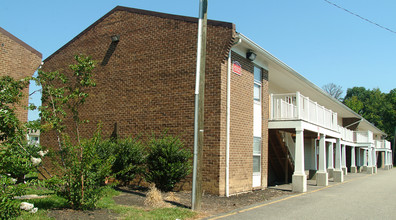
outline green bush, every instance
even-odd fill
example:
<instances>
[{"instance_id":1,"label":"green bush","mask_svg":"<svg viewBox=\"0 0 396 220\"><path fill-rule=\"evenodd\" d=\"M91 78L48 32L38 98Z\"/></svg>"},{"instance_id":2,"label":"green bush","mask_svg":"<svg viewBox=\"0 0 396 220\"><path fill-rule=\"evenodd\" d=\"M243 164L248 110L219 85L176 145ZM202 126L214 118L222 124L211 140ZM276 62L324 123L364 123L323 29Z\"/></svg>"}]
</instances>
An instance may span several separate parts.
<instances>
[{"instance_id":1,"label":"green bush","mask_svg":"<svg viewBox=\"0 0 396 220\"><path fill-rule=\"evenodd\" d=\"M64 143L65 149L68 149L63 152L62 151L66 166L65 172L62 177L55 177L48 181L47 179L48 187L56 192L56 194L66 199L71 207L74 209L90 209L95 208L97 201L102 197L103 185L105 178L111 175L111 167L114 161L114 156L110 155L107 157L100 156L97 151L101 141L100 136L96 135L92 139L86 140L79 146L73 146L69 143ZM75 157L81 152L83 152L81 156Z\"/></svg>"},{"instance_id":2,"label":"green bush","mask_svg":"<svg viewBox=\"0 0 396 220\"><path fill-rule=\"evenodd\" d=\"M191 171L191 166L189 160L192 154L189 150L184 149L184 145L179 138L167 135L162 135L162 137L158 138L153 137L149 143L148 154L146 162L148 171L145 177L148 182L155 183L157 188L163 191L170 191L174 188L175 184L187 176Z\"/></svg>"},{"instance_id":3,"label":"green bush","mask_svg":"<svg viewBox=\"0 0 396 220\"><path fill-rule=\"evenodd\" d=\"M131 138L126 138L128 139L119 140L115 147L115 159L114 163L112 167L112 171L115 175L116 179L123 181L124 184L126 184L134 179L136 175L141 174L144 170L144 164L146 155L143 144L136 138L135 139Z\"/></svg>"},{"instance_id":4,"label":"green bush","mask_svg":"<svg viewBox=\"0 0 396 220\"><path fill-rule=\"evenodd\" d=\"M17 180L14 180L10 177L6 175L0 175L0 219L8 219L13 218L19 216L21 212L20 207L20 205L21 201L17 200L14 199L15 196L19 196L24 195L26 188L26 184L15 184L13 183Z\"/></svg>"}]
</instances>

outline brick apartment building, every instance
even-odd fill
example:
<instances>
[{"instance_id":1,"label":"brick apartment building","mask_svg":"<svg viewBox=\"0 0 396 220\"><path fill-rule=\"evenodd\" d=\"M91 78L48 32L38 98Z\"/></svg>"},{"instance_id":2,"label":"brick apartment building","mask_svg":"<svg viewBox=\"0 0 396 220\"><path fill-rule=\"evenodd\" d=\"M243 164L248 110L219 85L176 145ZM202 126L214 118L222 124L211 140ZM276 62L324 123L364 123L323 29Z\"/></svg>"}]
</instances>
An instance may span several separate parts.
<instances>
[{"instance_id":1,"label":"brick apartment building","mask_svg":"<svg viewBox=\"0 0 396 220\"><path fill-rule=\"evenodd\" d=\"M18 80L27 77L32 76L39 66L40 66L42 58L42 54L31 47L7 31L0 27L0 76L10 76ZM22 92L24 92L24 96L20 106L17 106L17 116L21 122L27 122L28 118L28 110L23 107L28 105L29 87Z\"/></svg>"},{"instance_id":2,"label":"brick apartment building","mask_svg":"<svg viewBox=\"0 0 396 220\"><path fill-rule=\"evenodd\" d=\"M320 179L325 172L327 184L327 169L323 171L324 148L330 152L326 162L329 172L334 168L335 175L346 174L346 164L338 164L339 161L349 161L348 169L358 166L373 168L376 150L373 138L380 144L382 132L300 75L236 30L232 23L208 20L205 101L203 189L208 193L225 196L253 190L266 188L270 179L287 180L293 173L293 191L306 191L306 170L318 170ZM80 116L91 121L82 129L83 136L89 137L96 128L97 123L102 122L104 138L114 133L119 137L141 134L162 133L166 128L170 134L178 135L189 148L193 149L194 113L194 97L198 19L118 6L102 17L45 60L44 71L60 70L66 73L76 54L89 55L98 62L94 75L97 86L90 91L90 96ZM42 134L40 142L45 146L56 146L54 133ZM368 137L368 141L359 143L353 139L354 132L360 132L358 137ZM389 158L390 150L384 146L385 158ZM183 185L185 189L191 188L188 178ZM348 145L350 154L348 160L344 150ZM344 126L355 125L353 131L344 128ZM308 96L317 101L311 105Z\"/></svg>"}]
</instances>

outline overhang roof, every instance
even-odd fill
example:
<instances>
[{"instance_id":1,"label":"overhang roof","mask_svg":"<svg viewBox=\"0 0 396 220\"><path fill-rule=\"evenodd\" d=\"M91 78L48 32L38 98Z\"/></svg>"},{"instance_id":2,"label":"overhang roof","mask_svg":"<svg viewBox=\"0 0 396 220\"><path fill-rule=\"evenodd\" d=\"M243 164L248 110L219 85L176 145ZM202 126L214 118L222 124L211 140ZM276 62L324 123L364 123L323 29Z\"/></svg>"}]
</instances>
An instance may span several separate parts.
<instances>
[{"instance_id":1,"label":"overhang roof","mask_svg":"<svg viewBox=\"0 0 396 220\"><path fill-rule=\"evenodd\" d=\"M319 104L337 113L340 118L357 118L362 120L358 126L358 130L369 130L376 134L387 135L361 116L323 90L319 87L307 79L264 49L247 37L240 33L237 33L237 38L241 39L241 42L235 46L241 51L246 51L251 48L257 55L257 59L261 59L262 62L266 63L271 72L269 75L269 91L273 88L278 90L281 89L283 93L294 93L298 90L303 95L308 97Z\"/></svg>"}]
</instances>

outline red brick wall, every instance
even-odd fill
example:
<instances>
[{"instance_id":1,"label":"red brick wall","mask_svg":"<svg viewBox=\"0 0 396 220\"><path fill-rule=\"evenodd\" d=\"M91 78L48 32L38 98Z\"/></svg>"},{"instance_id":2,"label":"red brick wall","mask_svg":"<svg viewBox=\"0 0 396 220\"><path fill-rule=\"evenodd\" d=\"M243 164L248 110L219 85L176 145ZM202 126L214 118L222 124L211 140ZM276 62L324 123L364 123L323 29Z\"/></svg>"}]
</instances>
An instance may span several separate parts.
<instances>
[{"instance_id":1,"label":"red brick wall","mask_svg":"<svg viewBox=\"0 0 396 220\"><path fill-rule=\"evenodd\" d=\"M253 84L254 80L253 69L253 63L249 61L245 58L233 52L231 53L232 61L238 61L242 67L242 73L240 76L236 74L232 73L231 78L230 131L230 194L234 194L240 192L248 191L252 189L253 151Z\"/></svg>"},{"instance_id":2,"label":"red brick wall","mask_svg":"<svg viewBox=\"0 0 396 220\"><path fill-rule=\"evenodd\" d=\"M36 51L32 48L21 41L14 36L3 29L0 28L0 76L5 76L7 75L12 77L15 79L21 79L25 77L32 76L41 63L41 54ZM28 105L28 100L29 90L28 88L23 91L24 95L23 99L21 101L20 105L18 105L16 110L17 116L21 122L27 122L28 118L28 111L24 107Z\"/></svg>"},{"instance_id":3,"label":"red brick wall","mask_svg":"<svg viewBox=\"0 0 396 220\"><path fill-rule=\"evenodd\" d=\"M252 189L253 161L253 107L254 63L234 52L231 53L232 61L238 61L241 65L243 70L241 75L231 73L231 87L230 134L230 194L234 194L253 190ZM268 72L263 69L262 92L262 147L261 166L262 188L267 188L268 159L268 125L269 111L268 106L269 102L268 85Z\"/></svg>"},{"instance_id":4,"label":"red brick wall","mask_svg":"<svg viewBox=\"0 0 396 220\"><path fill-rule=\"evenodd\" d=\"M73 62L73 55L82 53L91 56L98 61L97 67L94 72L97 86L90 91L90 96L84 108L80 113L82 118L90 120L90 124L84 125L82 132L84 137L90 137L100 120L103 124L103 137L109 137L113 131L116 122L119 137L141 134L148 137L153 132L157 134L167 129L169 134L179 135L189 149L193 148L195 68L196 64L197 24L189 19L169 18L163 15L158 16L146 13L132 13L126 10L117 10L104 17L54 54L45 61L44 70L48 71L61 70L69 74L67 66ZM207 59L206 68L204 158L203 188L207 192L219 195L219 183L220 169L220 157L224 154L221 150L225 145L223 119L225 122L224 101L224 80L226 57L235 32L233 26L228 23L221 24L209 22L208 29ZM54 133L43 133L41 139L41 144L49 146L56 146ZM111 44L110 36L120 34L120 40L117 45ZM189 188L189 180L182 187Z\"/></svg>"}]
</instances>

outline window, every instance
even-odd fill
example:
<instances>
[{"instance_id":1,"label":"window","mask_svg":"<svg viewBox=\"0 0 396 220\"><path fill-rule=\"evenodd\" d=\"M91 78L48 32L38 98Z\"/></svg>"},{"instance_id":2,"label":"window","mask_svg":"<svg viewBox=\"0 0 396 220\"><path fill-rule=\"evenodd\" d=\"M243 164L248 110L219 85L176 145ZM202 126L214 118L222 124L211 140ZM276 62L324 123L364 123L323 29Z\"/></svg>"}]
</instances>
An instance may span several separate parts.
<instances>
[{"instance_id":1,"label":"window","mask_svg":"<svg viewBox=\"0 0 396 220\"><path fill-rule=\"evenodd\" d=\"M254 66L254 100L260 102L261 100L261 95L262 73L262 69L256 66Z\"/></svg>"},{"instance_id":2,"label":"window","mask_svg":"<svg viewBox=\"0 0 396 220\"><path fill-rule=\"evenodd\" d=\"M253 142L253 173L261 172L261 138L259 137L254 137Z\"/></svg>"}]
</instances>

